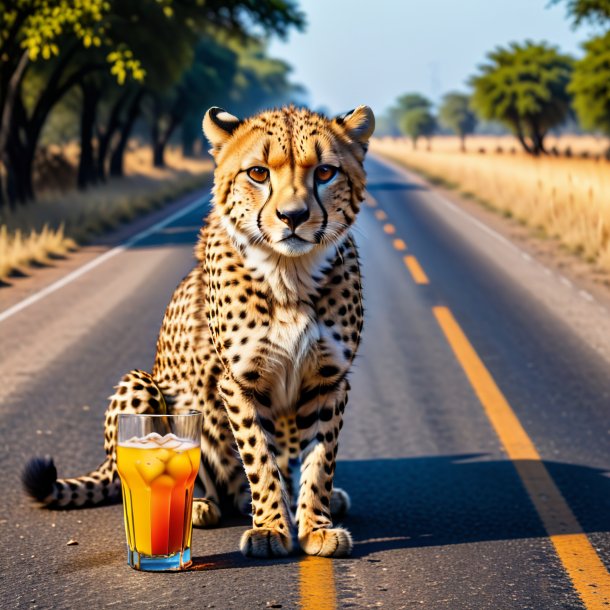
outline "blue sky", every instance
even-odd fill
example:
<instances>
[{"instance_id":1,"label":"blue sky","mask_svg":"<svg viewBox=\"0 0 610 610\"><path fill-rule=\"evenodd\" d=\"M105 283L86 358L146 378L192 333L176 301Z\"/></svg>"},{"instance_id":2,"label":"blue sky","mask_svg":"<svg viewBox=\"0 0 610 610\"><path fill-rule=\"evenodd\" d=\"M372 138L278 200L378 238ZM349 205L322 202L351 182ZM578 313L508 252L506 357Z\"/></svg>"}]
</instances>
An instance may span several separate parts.
<instances>
[{"instance_id":1,"label":"blue sky","mask_svg":"<svg viewBox=\"0 0 610 610\"><path fill-rule=\"evenodd\" d=\"M580 43L592 33L588 27L582 27L575 31L566 17L565 2L548 8L549 0L367 0L301 0L300 7L307 14L308 26L303 34L291 33L287 42L272 40L270 55L284 59L294 66L293 79L305 85L309 92L309 103L314 108L324 108L333 113L348 110L361 103L366 103L379 113L386 109L398 95L408 91L418 91L436 101L448 90L465 89L467 79L484 59L487 51L511 41L545 40L576 56L580 54Z\"/></svg>"}]
</instances>

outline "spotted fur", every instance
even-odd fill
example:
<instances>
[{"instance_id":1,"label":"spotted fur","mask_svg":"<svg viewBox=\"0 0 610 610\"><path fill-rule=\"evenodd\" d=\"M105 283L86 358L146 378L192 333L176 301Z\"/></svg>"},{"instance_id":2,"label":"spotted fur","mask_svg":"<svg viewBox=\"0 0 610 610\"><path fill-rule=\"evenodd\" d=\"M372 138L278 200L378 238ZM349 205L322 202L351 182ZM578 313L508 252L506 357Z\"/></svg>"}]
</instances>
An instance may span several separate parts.
<instances>
[{"instance_id":1,"label":"spotted fur","mask_svg":"<svg viewBox=\"0 0 610 610\"><path fill-rule=\"evenodd\" d=\"M24 484L30 493L46 504L68 507L97 503L120 493L116 467L117 417L119 413L183 412L193 408L203 412L201 479L205 495L194 503L194 524L212 526L221 518L217 487L223 484L241 511L252 514L252 528L244 533L240 546L243 554L262 557L286 555L293 550L294 539L307 554L342 557L352 550L349 531L332 525L332 514L344 513L349 507L349 495L333 486L336 453L349 387L347 377L360 342L363 319L360 269L356 244L350 231L359 210L365 188L364 155L375 121L369 108L362 106L336 119L293 107L269 111L243 121L216 107L207 111L203 124L216 160L213 208L200 234L196 250L197 264L176 290L164 316L152 372L131 371L119 382L106 414L105 435L106 460L96 471L78 478L57 480L52 461L33 460L24 472Z\"/></svg>"}]
</instances>

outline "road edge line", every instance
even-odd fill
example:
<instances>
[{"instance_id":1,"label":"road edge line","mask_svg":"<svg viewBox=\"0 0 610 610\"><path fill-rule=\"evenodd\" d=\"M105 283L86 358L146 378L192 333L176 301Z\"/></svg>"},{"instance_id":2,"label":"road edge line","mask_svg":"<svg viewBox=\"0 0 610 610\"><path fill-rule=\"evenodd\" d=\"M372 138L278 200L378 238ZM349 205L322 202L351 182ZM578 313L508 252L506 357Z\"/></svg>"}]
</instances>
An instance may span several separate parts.
<instances>
[{"instance_id":1,"label":"road edge line","mask_svg":"<svg viewBox=\"0 0 610 610\"><path fill-rule=\"evenodd\" d=\"M121 253L177 219L189 213L209 201L211 195L207 194L171 215L138 233L117 246L88 262L57 281L36 292L0 313L0 323L16 314L77 279L116 255Z\"/></svg>"}]
</instances>

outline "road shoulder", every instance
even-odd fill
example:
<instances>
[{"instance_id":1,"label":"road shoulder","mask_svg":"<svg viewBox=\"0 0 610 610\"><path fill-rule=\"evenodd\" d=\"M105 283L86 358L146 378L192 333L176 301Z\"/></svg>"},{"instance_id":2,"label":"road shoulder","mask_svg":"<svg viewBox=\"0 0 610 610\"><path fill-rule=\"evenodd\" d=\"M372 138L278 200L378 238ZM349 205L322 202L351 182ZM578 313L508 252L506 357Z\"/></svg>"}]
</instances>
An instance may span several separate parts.
<instances>
[{"instance_id":1,"label":"road shoulder","mask_svg":"<svg viewBox=\"0 0 610 610\"><path fill-rule=\"evenodd\" d=\"M568 327L585 343L592 348L610 365L610 294L610 289L594 280L584 269L585 262L579 272L577 263L566 260L572 256L555 252L550 243L535 238L528 229L450 191L437 187L399 163L381 156L373 156L376 161L386 165L403 176L410 183L420 186L425 194L426 207L463 239L483 258L500 272L505 273L507 281L514 281L546 308L548 313Z\"/></svg>"},{"instance_id":2,"label":"road shoulder","mask_svg":"<svg viewBox=\"0 0 610 610\"><path fill-rule=\"evenodd\" d=\"M117 246L188 205L194 201L205 196L210 192L211 182L202 188L180 197L173 202L138 218L96 238L90 243L82 246L62 259L57 259L50 265L33 268L25 276L10 278L10 285L0 287L0 312L7 310L27 298L53 284Z\"/></svg>"},{"instance_id":3,"label":"road shoulder","mask_svg":"<svg viewBox=\"0 0 610 610\"><path fill-rule=\"evenodd\" d=\"M406 173L411 181L435 192L502 236L533 258L540 264L549 269L559 277L564 277L582 290L592 295L606 310L610 311L610 274L597 269L591 264L570 253L554 239L538 235L533 229L522 224L514 219L503 216L500 212L459 194L454 190L434 184L415 171L390 158L376 154L376 158L402 172Z\"/></svg>"}]
</instances>

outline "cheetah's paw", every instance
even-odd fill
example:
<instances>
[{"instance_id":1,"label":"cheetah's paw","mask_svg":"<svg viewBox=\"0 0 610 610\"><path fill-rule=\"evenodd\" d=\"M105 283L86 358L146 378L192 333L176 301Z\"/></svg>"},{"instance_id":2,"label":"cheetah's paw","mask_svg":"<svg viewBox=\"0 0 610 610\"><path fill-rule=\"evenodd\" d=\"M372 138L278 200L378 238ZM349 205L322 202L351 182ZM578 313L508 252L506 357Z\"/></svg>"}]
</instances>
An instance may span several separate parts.
<instances>
[{"instance_id":1,"label":"cheetah's paw","mask_svg":"<svg viewBox=\"0 0 610 610\"><path fill-rule=\"evenodd\" d=\"M292 550L292 541L290 537L276 530L265 528L259 528L257 529L248 529L242 536L240 543L240 549L243 555L248 556L266 558L276 556L287 556Z\"/></svg>"},{"instance_id":2,"label":"cheetah's paw","mask_svg":"<svg viewBox=\"0 0 610 610\"><path fill-rule=\"evenodd\" d=\"M347 556L351 553L353 546L352 538L349 532L342 528L325 528L299 535L299 543L304 552L311 555L330 557L342 557Z\"/></svg>"},{"instance_id":3,"label":"cheetah's paw","mask_svg":"<svg viewBox=\"0 0 610 610\"><path fill-rule=\"evenodd\" d=\"M194 527L208 528L217 525L221 516L221 511L217 504L212 500L201 498L194 498L193 503L192 521Z\"/></svg>"},{"instance_id":4,"label":"cheetah's paw","mask_svg":"<svg viewBox=\"0 0 610 610\"><path fill-rule=\"evenodd\" d=\"M333 488L330 500L330 512L333 517L341 517L348 513L351 506L350 498L346 491L340 488Z\"/></svg>"}]
</instances>

